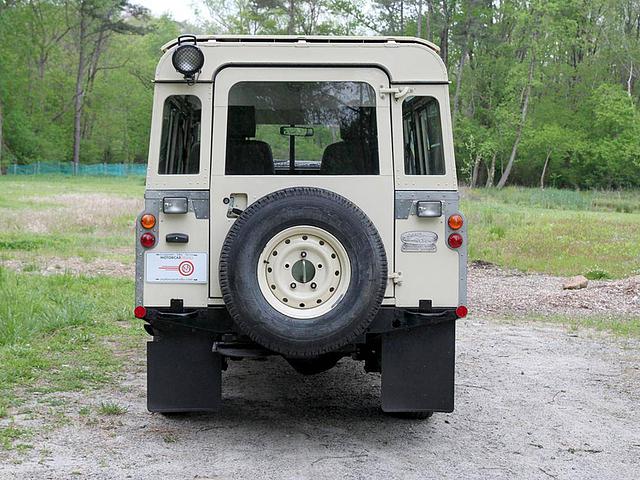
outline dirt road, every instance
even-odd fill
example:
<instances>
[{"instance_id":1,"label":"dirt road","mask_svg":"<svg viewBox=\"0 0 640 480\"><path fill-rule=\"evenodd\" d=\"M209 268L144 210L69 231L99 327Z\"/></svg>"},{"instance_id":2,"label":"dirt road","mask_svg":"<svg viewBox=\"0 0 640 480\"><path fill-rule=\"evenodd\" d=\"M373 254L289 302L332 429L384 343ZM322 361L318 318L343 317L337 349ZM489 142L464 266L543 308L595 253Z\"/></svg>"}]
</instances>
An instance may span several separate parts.
<instances>
[{"instance_id":1,"label":"dirt road","mask_svg":"<svg viewBox=\"0 0 640 480\"><path fill-rule=\"evenodd\" d=\"M437 414L425 422L390 418L378 412L379 375L364 373L358 363L342 359L338 368L314 377L301 377L280 360L233 363L224 376L224 411L220 414L170 418L149 414L145 408L143 345L117 387L87 396L74 394L59 395L58 408L38 407L36 413L15 419L20 426L39 425L48 413L63 410L70 422L62 427L41 430L31 441L33 450L0 453L0 479L45 478L145 479L212 478L345 478L424 479L428 478L621 479L639 478L640 466L640 346L638 340L623 340L588 331L577 333L542 324L516 324L470 319L459 323L456 410L453 414ZM99 404L108 400L129 409L123 415L107 416L97 414ZM78 414L82 407L92 407L89 415Z\"/></svg>"}]
</instances>

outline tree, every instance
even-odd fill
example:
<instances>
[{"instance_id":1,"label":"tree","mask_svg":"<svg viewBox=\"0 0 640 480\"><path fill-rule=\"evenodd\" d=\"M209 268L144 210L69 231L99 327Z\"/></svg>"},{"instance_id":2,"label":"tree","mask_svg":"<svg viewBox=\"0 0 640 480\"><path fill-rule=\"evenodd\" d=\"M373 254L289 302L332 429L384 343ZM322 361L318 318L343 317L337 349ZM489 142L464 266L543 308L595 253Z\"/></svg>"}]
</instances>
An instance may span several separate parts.
<instances>
[{"instance_id":1,"label":"tree","mask_svg":"<svg viewBox=\"0 0 640 480\"><path fill-rule=\"evenodd\" d=\"M74 102L73 164L76 174L79 168L81 141L83 136L82 123L86 96L91 90L94 84L96 75L100 68L100 61L109 40L113 33L130 34L135 33L139 34L143 33L143 29L128 22L129 18L139 18L147 13L143 8L135 6L124 0L76 0L70 7L77 21L69 27L74 31L74 39L77 55L77 64L75 81Z\"/></svg>"}]
</instances>

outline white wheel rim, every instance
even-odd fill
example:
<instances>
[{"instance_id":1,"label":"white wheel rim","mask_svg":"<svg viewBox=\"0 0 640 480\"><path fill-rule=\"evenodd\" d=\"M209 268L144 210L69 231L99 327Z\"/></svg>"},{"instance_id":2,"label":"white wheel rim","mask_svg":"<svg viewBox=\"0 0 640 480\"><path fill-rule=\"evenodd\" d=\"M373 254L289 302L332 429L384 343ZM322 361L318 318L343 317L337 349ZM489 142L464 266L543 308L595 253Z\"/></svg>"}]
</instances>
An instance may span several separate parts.
<instances>
[{"instance_id":1,"label":"white wheel rim","mask_svg":"<svg viewBox=\"0 0 640 480\"><path fill-rule=\"evenodd\" d=\"M270 305L282 314L298 319L308 319L320 316L335 308L349 288L351 267L346 250L337 238L325 230L314 226L295 226L281 231L267 243L259 258L257 269L258 282L261 292Z\"/></svg>"}]
</instances>

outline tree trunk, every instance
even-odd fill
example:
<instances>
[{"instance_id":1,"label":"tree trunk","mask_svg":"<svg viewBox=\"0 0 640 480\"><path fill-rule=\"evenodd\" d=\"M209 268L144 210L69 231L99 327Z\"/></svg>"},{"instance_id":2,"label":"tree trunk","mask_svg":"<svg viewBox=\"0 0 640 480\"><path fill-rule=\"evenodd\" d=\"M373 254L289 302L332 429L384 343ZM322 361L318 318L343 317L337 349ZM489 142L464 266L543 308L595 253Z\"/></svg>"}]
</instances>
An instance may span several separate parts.
<instances>
[{"instance_id":1,"label":"tree trunk","mask_svg":"<svg viewBox=\"0 0 640 480\"><path fill-rule=\"evenodd\" d=\"M449 42L449 34L451 17L449 9L448 0L442 0L443 24L440 34L440 55L446 67L448 68Z\"/></svg>"},{"instance_id":2,"label":"tree trunk","mask_svg":"<svg viewBox=\"0 0 640 480\"><path fill-rule=\"evenodd\" d=\"M76 176L79 170L80 154L80 146L82 134L81 128L84 92L84 73L86 60L85 56L86 24L86 16L82 4L80 14L80 23L78 53L78 64L76 78L74 104L74 134L73 157L73 172Z\"/></svg>"},{"instance_id":3,"label":"tree trunk","mask_svg":"<svg viewBox=\"0 0 640 480\"><path fill-rule=\"evenodd\" d=\"M423 1L422 0L418 0L417 24L417 37L420 38L422 37L422 22L423 20L422 15L422 11Z\"/></svg>"},{"instance_id":4,"label":"tree trunk","mask_svg":"<svg viewBox=\"0 0 640 480\"><path fill-rule=\"evenodd\" d=\"M495 171L497 152L493 154L491 161L490 166L487 167L487 179L485 187L488 188L493 187L493 184L495 175Z\"/></svg>"},{"instance_id":5,"label":"tree trunk","mask_svg":"<svg viewBox=\"0 0 640 480\"><path fill-rule=\"evenodd\" d=\"M454 96L452 116L452 123L455 127L455 122L459 109L460 98L462 79L463 72L465 60L468 52L468 48L470 37L469 29L471 25L467 24L467 33L466 31L464 46L463 44L461 55L458 65L456 76L456 87Z\"/></svg>"},{"instance_id":6,"label":"tree trunk","mask_svg":"<svg viewBox=\"0 0 640 480\"><path fill-rule=\"evenodd\" d=\"M470 185L471 188L475 188L477 183L479 173L479 169L481 161L482 158L480 154L478 154L475 159L472 171L472 175Z\"/></svg>"},{"instance_id":7,"label":"tree trunk","mask_svg":"<svg viewBox=\"0 0 640 480\"><path fill-rule=\"evenodd\" d=\"M2 101L0 98L0 175L4 174L3 173L2 168L2 162L3 140L3 108Z\"/></svg>"},{"instance_id":8,"label":"tree trunk","mask_svg":"<svg viewBox=\"0 0 640 480\"><path fill-rule=\"evenodd\" d=\"M523 97L520 122L516 131L516 135L510 157L508 162L497 185L497 188L502 188L506 184L514 163L516 157L519 144L521 140L526 120L532 84L535 62L535 56L532 50L527 82L527 83L523 91Z\"/></svg>"},{"instance_id":9,"label":"tree trunk","mask_svg":"<svg viewBox=\"0 0 640 480\"><path fill-rule=\"evenodd\" d=\"M289 0L288 13L288 18L287 33L292 36L295 32L295 5L294 0Z\"/></svg>"},{"instance_id":10,"label":"tree trunk","mask_svg":"<svg viewBox=\"0 0 640 480\"><path fill-rule=\"evenodd\" d=\"M431 41L431 12L433 11L432 0L427 0L426 26L425 37L425 38L430 41Z\"/></svg>"},{"instance_id":11,"label":"tree trunk","mask_svg":"<svg viewBox=\"0 0 640 480\"><path fill-rule=\"evenodd\" d=\"M548 165L552 151L552 149L548 150L546 158L543 167L540 179L540 188L544 190L544 181Z\"/></svg>"}]
</instances>

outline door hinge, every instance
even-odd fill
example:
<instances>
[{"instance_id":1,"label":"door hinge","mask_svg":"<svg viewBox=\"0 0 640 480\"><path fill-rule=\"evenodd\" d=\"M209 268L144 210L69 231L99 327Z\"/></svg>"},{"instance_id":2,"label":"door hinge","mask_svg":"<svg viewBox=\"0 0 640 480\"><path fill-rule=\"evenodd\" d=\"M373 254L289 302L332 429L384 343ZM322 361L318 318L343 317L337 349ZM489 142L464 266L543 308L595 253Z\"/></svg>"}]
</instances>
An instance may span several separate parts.
<instances>
[{"instance_id":1,"label":"door hinge","mask_svg":"<svg viewBox=\"0 0 640 480\"><path fill-rule=\"evenodd\" d=\"M390 274L389 273L388 278L392 280L395 285L403 283L402 282L402 273L400 272L394 272Z\"/></svg>"},{"instance_id":2,"label":"door hinge","mask_svg":"<svg viewBox=\"0 0 640 480\"><path fill-rule=\"evenodd\" d=\"M387 87L381 86L379 90L381 98L383 99L385 94L392 94L396 100L399 100L411 92L413 90L409 87L405 87L401 89L397 87Z\"/></svg>"}]
</instances>

